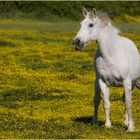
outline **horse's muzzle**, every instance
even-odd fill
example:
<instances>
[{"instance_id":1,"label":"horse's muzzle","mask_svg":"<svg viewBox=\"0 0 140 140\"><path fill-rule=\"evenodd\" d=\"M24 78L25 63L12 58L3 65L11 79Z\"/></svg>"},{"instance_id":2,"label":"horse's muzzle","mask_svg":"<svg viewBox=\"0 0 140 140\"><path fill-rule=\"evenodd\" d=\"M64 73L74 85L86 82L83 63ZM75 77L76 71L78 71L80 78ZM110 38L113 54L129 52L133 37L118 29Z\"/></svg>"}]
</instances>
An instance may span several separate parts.
<instances>
[{"instance_id":1,"label":"horse's muzzle","mask_svg":"<svg viewBox=\"0 0 140 140\"><path fill-rule=\"evenodd\" d=\"M75 48L75 50L79 51L82 50L82 49L84 45L85 44L81 41L79 41L81 40L77 38L75 39L74 39L72 43Z\"/></svg>"}]
</instances>

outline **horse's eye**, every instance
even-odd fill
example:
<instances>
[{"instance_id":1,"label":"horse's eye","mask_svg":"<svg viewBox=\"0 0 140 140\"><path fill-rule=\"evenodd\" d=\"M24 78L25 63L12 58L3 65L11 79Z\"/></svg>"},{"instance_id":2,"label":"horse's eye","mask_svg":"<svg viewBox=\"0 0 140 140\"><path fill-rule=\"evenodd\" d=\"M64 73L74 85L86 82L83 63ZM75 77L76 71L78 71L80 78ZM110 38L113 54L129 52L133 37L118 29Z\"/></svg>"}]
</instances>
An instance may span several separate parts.
<instances>
[{"instance_id":1,"label":"horse's eye","mask_svg":"<svg viewBox=\"0 0 140 140\"><path fill-rule=\"evenodd\" d=\"M90 23L92 24L89 24L89 27L93 27L94 24Z\"/></svg>"}]
</instances>

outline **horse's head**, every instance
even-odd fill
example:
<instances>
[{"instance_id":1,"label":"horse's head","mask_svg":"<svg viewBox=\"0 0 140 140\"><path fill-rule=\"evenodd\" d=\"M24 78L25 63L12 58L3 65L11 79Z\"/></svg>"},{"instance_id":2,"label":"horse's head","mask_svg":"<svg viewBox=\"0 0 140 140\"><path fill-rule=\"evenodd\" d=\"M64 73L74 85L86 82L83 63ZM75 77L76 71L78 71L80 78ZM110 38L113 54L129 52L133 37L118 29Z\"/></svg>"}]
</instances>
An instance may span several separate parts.
<instances>
[{"instance_id":1,"label":"horse's head","mask_svg":"<svg viewBox=\"0 0 140 140\"><path fill-rule=\"evenodd\" d=\"M93 8L93 10L89 12L84 8L83 9L83 14L85 18L81 23L81 27L75 38L73 40L73 44L76 50L81 50L85 44L86 45L89 42L96 39L97 30L98 26L98 18L97 13L95 8Z\"/></svg>"},{"instance_id":2,"label":"horse's head","mask_svg":"<svg viewBox=\"0 0 140 140\"><path fill-rule=\"evenodd\" d=\"M100 31L104 30L106 27L106 29L110 29L111 31L115 33L119 33L119 30L115 27L113 26L109 17L106 13L98 11L98 13L94 7L91 11L87 11L84 7L83 9L83 14L85 18L81 23L81 27L75 38L73 40L73 44L76 50L82 50L83 46L90 42L90 41L97 40L98 36L100 33Z\"/></svg>"}]
</instances>

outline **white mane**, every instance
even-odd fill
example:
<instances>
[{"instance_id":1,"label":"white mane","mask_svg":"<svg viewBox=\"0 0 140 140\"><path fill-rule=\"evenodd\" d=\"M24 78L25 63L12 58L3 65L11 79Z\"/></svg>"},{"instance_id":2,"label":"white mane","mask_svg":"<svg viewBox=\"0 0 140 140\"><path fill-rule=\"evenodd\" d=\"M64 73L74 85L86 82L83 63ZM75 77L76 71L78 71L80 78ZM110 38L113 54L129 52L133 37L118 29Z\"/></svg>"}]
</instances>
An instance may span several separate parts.
<instances>
[{"instance_id":1,"label":"white mane","mask_svg":"<svg viewBox=\"0 0 140 140\"><path fill-rule=\"evenodd\" d=\"M116 34L119 34L121 31L113 25L111 24L113 23L109 22L108 25Z\"/></svg>"},{"instance_id":2,"label":"white mane","mask_svg":"<svg viewBox=\"0 0 140 140\"><path fill-rule=\"evenodd\" d=\"M116 34L120 33L120 30L112 24L111 20L107 13L99 11L97 11L97 16L101 21L104 26L109 26ZM91 11L89 12L90 18L94 18L95 17L90 15L93 15L93 11Z\"/></svg>"}]
</instances>

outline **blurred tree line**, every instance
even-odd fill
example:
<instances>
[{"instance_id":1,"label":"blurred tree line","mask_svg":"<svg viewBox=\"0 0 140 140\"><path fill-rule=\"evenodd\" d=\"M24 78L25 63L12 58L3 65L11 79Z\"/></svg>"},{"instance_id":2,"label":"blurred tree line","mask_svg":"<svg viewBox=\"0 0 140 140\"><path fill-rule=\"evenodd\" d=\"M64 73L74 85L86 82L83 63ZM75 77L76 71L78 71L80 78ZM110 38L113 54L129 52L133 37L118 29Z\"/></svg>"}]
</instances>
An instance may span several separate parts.
<instances>
[{"instance_id":1,"label":"blurred tree line","mask_svg":"<svg viewBox=\"0 0 140 140\"><path fill-rule=\"evenodd\" d=\"M113 17L117 16L121 16L124 14L126 14L134 16L140 15L140 1L60 1L62 2L58 1L0 1L0 17L20 18L22 17L27 18L51 19L55 18L53 17L58 17L70 19L77 20L81 19L82 15L82 8L84 7L88 8L92 8L94 7L100 10L107 11L110 16Z\"/></svg>"}]
</instances>

